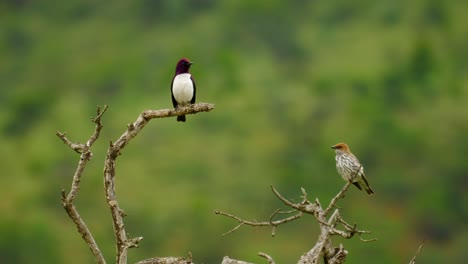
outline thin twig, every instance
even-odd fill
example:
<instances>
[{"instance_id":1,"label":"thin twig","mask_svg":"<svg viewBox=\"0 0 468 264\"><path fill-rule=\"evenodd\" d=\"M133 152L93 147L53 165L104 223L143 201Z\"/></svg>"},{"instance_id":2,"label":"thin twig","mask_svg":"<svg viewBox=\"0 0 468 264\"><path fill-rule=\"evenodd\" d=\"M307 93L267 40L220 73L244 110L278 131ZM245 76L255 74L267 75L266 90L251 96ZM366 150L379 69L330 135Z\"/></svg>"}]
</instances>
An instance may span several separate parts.
<instances>
[{"instance_id":1,"label":"thin twig","mask_svg":"<svg viewBox=\"0 0 468 264\"><path fill-rule=\"evenodd\" d=\"M314 204L305 199L306 195L305 190L302 188L304 194L302 203L297 204L290 201L284 197L272 186L270 186L271 189L275 195L276 196L286 205L292 208L296 209L300 211L308 214L312 214L316 216L319 209L320 205L317 200Z\"/></svg>"},{"instance_id":2,"label":"thin twig","mask_svg":"<svg viewBox=\"0 0 468 264\"><path fill-rule=\"evenodd\" d=\"M221 264L254 264L252 263L243 261L229 258L230 257L226 256L223 259L223 260Z\"/></svg>"},{"instance_id":3,"label":"thin twig","mask_svg":"<svg viewBox=\"0 0 468 264\"><path fill-rule=\"evenodd\" d=\"M277 226L273 225L273 217L281 211L280 207L279 209L278 209L272 213L269 219L269 222L272 227L272 237L274 237L276 233L276 227Z\"/></svg>"},{"instance_id":4,"label":"thin twig","mask_svg":"<svg viewBox=\"0 0 468 264\"><path fill-rule=\"evenodd\" d=\"M302 200L301 204L305 204L308 200L307 198L307 194L306 190L302 187L301 186L301 191L303 195L303 196L300 197L304 199Z\"/></svg>"},{"instance_id":5,"label":"thin twig","mask_svg":"<svg viewBox=\"0 0 468 264\"><path fill-rule=\"evenodd\" d=\"M420 253L425 244L426 241L423 241L421 245L418 248L415 254L411 260L409 264L415 264L416 262L416 258Z\"/></svg>"},{"instance_id":6,"label":"thin twig","mask_svg":"<svg viewBox=\"0 0 468 264\"><path fill-rule=\"evenodd\" d=\"M258 255L264 258L268 261L269 264L275 264L275 263L272 257L265 253L261 252L259 252Z\"/></svg>"},{"instance_id":7,"label":"thin twig","mask_svg":"<svg viewBox=\"0 0 468 264\"><path fill-rule=\"evenodd\" d=\"M239 224L230 230L222 234L222 236L225 236L236 231L238 229L245 223L243 222Z\"/></svg>"},{"instance_id":8,"label":"thin twig","mask_svg":"<svg viewBox=\"0 0 468 264\"><path fill-rule=\"evenodd\" d=\"M291 202L280 194L274 187L274 186L271 185L270 187L275 195L286 205L290 207L295 209L300 210L301 208L300 206L296 204Z\"/></svg>"},{"instance_id":9,"label":"thin twig","mask_svg":"<svg viewBox=\"0 0 468 264\"><path fill-rule=\"evenodd\" d=\"M345 193L348 189L352 183L351 181L348 181L341 190L331 201L329 205L324 211L324 215L327 216L329 212L335 205L340 198L343 198ZM355 178L361 169L362 167L362 165L360 165L360 166L353 176L352 178Z\"/></svg>"},{"instance_id":10,"label":"thin twig","mask_svg":"<svg viewBox=\"0 0 468 264\"><path fill-rule=\"evenodd\" d=\"M272 224L273 220L272 220L274 216L278 214L281 210L279 207L278 209L274 211L271 215L269 219L270 224Z\"/></svg>"},{"instance_id":11,"label":"thin twig","mask_svg":"<svg viewBox=\"0 0 468 264\"><path fill-rule=\"evenodd\" d=\"M86 144L73 143L65 137L65 133L57 132L56 135L68 146L76 152L81 154L79 163L73 177L71 188L67 196L64 190L62 190L61 197L62 205L69 216L75 224L79 233L88 245L98 263L102 264L106 263L104 258L92 234L79 214L74 204L74 201L78 192L81 179L83 173L87 162L91 159L92 155L91 151L89 150L100 134L101 128L102 130L101 118L108 106L105 106L102 112L98 106L96 117L91 120L96 124L96 126L93 134L91 135Z\"/></svg>"},{"instance_id":12,"label":"thin twig","mask_svg":"<svg viewBox=\"0 0 468 264\"><path fill-rule=\"evenodd\" d=\"M221 235L223 235L223 236L231 233L235 231L243 225L256 226L271 226L275 228L275 227L285 223L293 221L300 218L302 216L302 212L299 211L298 213L294 215L280 220L272 221L271 220L262 222L252 221L245 220L235 215L216 210L214 214L225 216L234 219L240 223L237 226ZM272 236L275 236L274 232L272 232ZM271 215L274 216L275 213ZM274 211L277 212L278 210Z\"/></svg>"},{"instance_id":13,"label":"thin twig","mask_svg":"<svg viewBox=\"0 0 468 264\"><path fill-rule=\"evenodd\" d=\"M79 154L83 154L82 153L84 147L84 144L79 143L74 143L72 142L66 137L66 133L64 133L57 131L56 134L63 142L65 144L73 150Z\"/></svg>"},{"instance_id":14,"label":"thin twig","mask_svg":"<svg viewBox=\"0 0 468 264\"><path fill-rule=\"evenodd\" d=\"M101 112L101 110L99 106L97 108L97 113L96 117L92 118L92 122L96 124L95 132L93 134L89 139L86 144L88 147L94 144L94 143L98 138L100 134L100 132L103 127L102 122L101 124L101 119L104 113L107 111L108 107L107 105L104 105L104 107Z\"/></svg>"},{"instance_id":15,"label":"thin twig","mask_svg":"<svg viewBox=\"0 0 468 264\"><path fill-rule=\"evenodd\" d=\"M351 225L344 221L340 215L336 215L336 221L340 223L344 226L347 231L343 231L335 229L333 231L334 234L337 234L345 238L351 238L355 235L353 234L357 234L359 235L359 239L363 242L372 242L377 241L377 238L366 239L362 238L363 233L364 234L371 234L371 231L361 230L358 229L356 224L352 225Z\"/></svg>"},{"instance_id":16,"label":"thin twig","mask_svg":"<svg viewBox=\"0 0 468 264\"><path fill-rule=\"evenodd\" d=\"M284 211L280 211L276 214L291 214L297 212L297 211L295 208L294 210Z\"/></svg>"}]
</instances>

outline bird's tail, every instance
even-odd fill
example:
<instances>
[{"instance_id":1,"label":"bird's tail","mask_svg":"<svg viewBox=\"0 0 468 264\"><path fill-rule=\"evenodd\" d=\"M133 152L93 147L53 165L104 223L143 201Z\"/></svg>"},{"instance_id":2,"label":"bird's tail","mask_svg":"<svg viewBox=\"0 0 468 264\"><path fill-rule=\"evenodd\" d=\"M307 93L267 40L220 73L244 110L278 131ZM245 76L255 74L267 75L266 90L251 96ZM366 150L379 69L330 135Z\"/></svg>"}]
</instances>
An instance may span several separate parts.
<instances>
[{"instance_id":1,"label":"bird's tail","mask_svg":"<svg viewBox=\"0 0 468 264\"><path fill-rule=\"evenodd\" d=\"M365 176L363 174L362 177L362 183L364 184L362 184L368 195L373 195L374 193L374 192L369 185Z\"/></svg>"},{"instance_id":2,"label":"bird's tail","mask_svg":"<svg viewBox=\"0 0 468 264\"><path fill-rule=\"evenodd\" d=\"M180 122L185 122L186 120L186 119L185 115L180 115L182 116L177 116L177 121Z\"/></svg>"}]
</instances>

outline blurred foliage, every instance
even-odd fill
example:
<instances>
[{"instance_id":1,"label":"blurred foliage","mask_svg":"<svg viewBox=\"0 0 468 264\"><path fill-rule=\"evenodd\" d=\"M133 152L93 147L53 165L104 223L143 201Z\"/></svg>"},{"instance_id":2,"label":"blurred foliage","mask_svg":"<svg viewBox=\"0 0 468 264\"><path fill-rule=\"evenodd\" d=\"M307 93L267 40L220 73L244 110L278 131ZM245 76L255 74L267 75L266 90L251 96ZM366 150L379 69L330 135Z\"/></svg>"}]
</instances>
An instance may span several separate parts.
<instances>
[{"instance_id":1,"label":"blurred foliage","mask_svg":"<svg viewBox=\"0 0 468 264\"><path fill-rule=\"evenodd\" d=\"M197 101L216 103L215 112L188 117L184 125L172 119L154 120L124 151L117 168L117 192L120 204L127 212L127 231L134 236L145 236L140 248L129 251L131 261L154 256L185 255L191 250L197 263L219 263L224 255L259 263L258 251L268 252L280 263L295 263L301 255L312 247L317 235L317 227L309 217L279 228L273 239L269 229L243 229L224 237L220 235L237 223L213 214L214 209L229 211L249 219L267 219L281 204L268 189L271 183L288 198L299 199L301 186L325 203L342 187L343 181L336 173L331 145L342 141L348 143L364 165L376 196L370 197L352 188L341 204L345 219L373 232L378 242L365 245L357 239L342 241L350 252L347 263L407 263L423 239L429 239L418 259L422 263L461 263L467 259L468 227L468 165L466 151L468 147L468 22L466 1L417 0L413 1L292 1L264 0L215 1L211 0L133 1L49 1L9 0L0 2L0 88L1 176L0 263L92 263L94 259L60 205L60 190L68 189L79 157L54 136L56 130L67 131L70 140L84 142L93 131L90 119L97 105L109 104L110 108L103 119L104 129L94 148L94 158L84 174L76 204L108 260L112 262L115 248L110 216L103 197L102 166L109 140L116 140L143 109L171 108L169 84L178 58L187 57L195 62L192 71L198 84Z\"/></svg>"}]
</instances>

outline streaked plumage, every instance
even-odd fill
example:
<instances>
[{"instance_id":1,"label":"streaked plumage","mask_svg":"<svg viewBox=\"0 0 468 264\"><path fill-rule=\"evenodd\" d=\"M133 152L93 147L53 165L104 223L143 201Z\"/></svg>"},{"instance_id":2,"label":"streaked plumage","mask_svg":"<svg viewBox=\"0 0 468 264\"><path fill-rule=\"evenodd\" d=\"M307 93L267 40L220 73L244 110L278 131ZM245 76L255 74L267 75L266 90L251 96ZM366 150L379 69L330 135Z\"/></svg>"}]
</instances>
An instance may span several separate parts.
<instances>
[{"instance_id":1,"label":"streaked plumage","mask_svg":"<svg viewBox=\"0 0 468 264\"><path fill-rule=\"evenodd\" d=\"M351 153L349 147L344 143L339 143L331 147L335 150L336 156L335 155L336 163L336 167L338 172L342 177L346 181L350 181L360 190L364 189L370 195L375 194L369 185L364 173L364 169L357 158Z\"/></svg>"},{"instance_id":2,"label":"streaked plumage","mask_svg":"<svg viewBox=\"0 0 468 264\"><path fill-rule=\"evenodd\" d=\"M183 58L177 63L176 68L175 74L172 80L171 87L172 102L174 107L183 106L195 103L196 93L196 86L194 81L189 71L190 67L192 63L187 59ZM177 121L185 122L186 120L185 115L177 116Z\"/></svg>"}]
</instances>

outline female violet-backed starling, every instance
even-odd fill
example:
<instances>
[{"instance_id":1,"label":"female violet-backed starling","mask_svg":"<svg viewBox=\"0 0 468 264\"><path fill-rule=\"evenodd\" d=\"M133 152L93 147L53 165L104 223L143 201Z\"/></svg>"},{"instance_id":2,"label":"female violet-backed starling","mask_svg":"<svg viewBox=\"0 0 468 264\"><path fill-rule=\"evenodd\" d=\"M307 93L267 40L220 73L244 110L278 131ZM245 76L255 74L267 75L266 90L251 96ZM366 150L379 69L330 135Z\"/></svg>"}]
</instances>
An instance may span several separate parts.
<instances>
[{"instance_id":1,"label":"female violet-backed starling","mask_svg":"<svg viewBox=\"0 0 468 264\"><path fill-rule=\"evenodd\" d=\"M192 62L185 58L182 58L177 62L175 74L172 80L171 86L171 90L172 102L175 109L179 106L184 106L195 103L196 93L196 86L194 81L189 71ZM177 121L185 122L186 118L185 115L177 116Z\"/></svg>"},{"instance_id":2,"label":"female violet-backed starling","mask_svg":"<svg viewBox=\"0 0 468 264\"><path fill-rule=\"evenodd\" d=\"M364 188L366 192L370 195L374 194L373 190L370 187L364 173L364 169L358 160L351 152L347 144L343 143L339 143L331 147L331 148L335 150L336 156L335 155L336 163L336 167L338 172L345 181L349 181L354 185L360 190Z\"/></svg>"}]
</instances>

